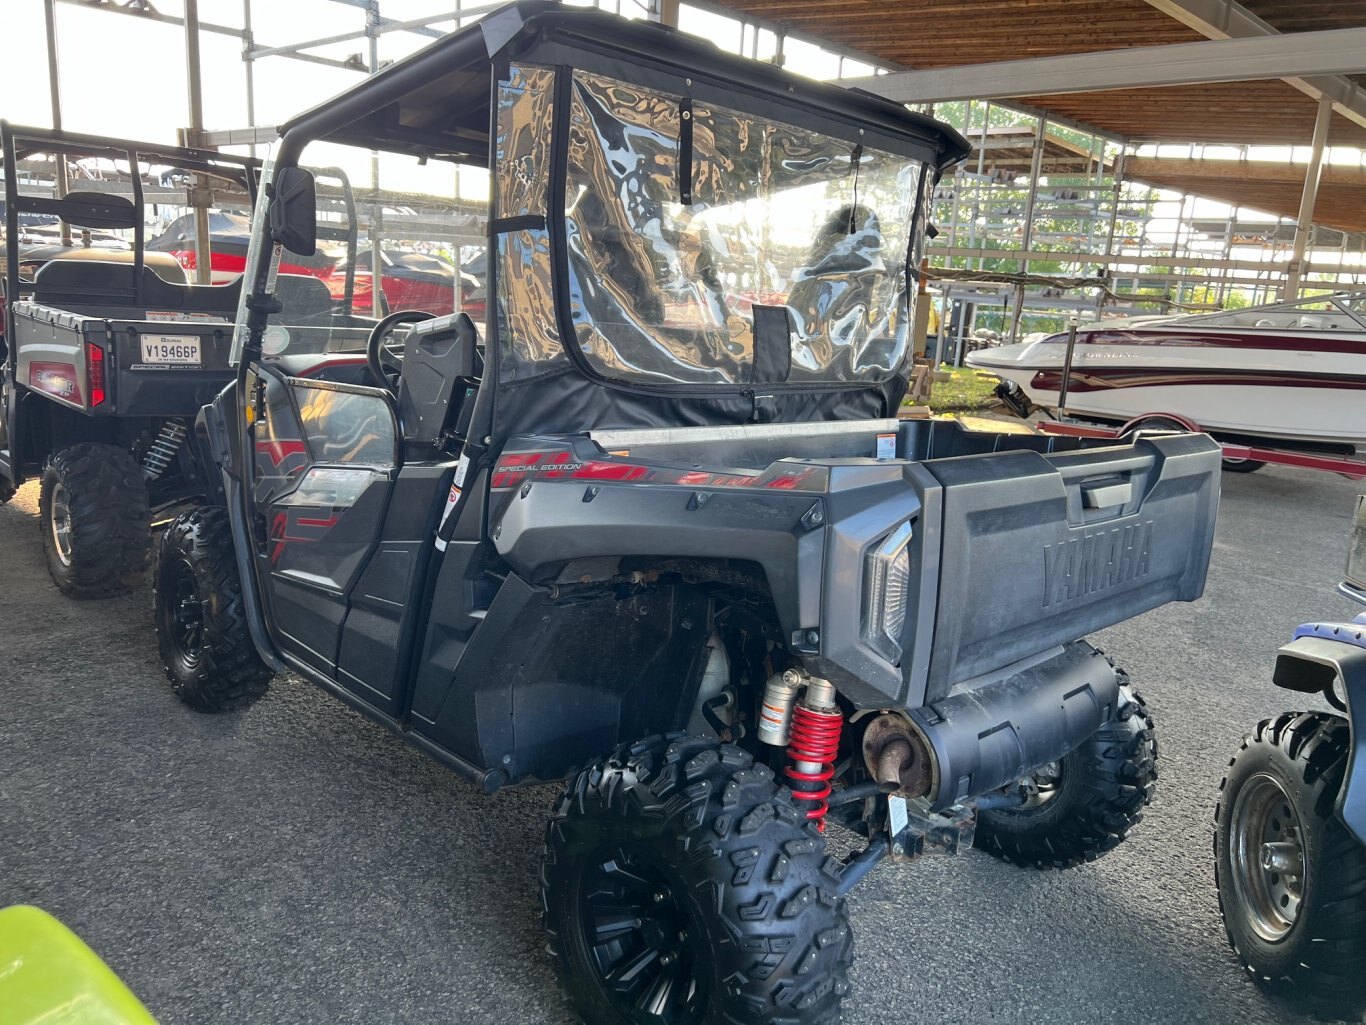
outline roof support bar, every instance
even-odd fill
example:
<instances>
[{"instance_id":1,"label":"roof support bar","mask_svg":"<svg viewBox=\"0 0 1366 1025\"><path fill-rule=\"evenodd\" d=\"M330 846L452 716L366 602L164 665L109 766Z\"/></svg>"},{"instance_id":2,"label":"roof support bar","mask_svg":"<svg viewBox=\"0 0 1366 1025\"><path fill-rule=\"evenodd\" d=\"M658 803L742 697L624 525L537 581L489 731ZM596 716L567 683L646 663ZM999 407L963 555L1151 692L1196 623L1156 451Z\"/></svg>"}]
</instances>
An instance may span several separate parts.
<instances>
[{"instance_id":1,"label":"roof support bar","mask_svg":"<svg viewBox=\"0 0 1366 1025\"><path fill-rule=\"evenodd\" d=\"M1292 256L1284 283L1281 298L1286 299L1298 298L1304 259L1312 224L1312 218L1322 171L1322 159L1327 140L1329 124L1333 107L1331 99L1321 95L1315 121L1310 159L1305 179L1296 225Z\"/></svg>"},{"instance_id":2,"label":"roof support bar","mask_svg":"<svg viewBox=\"0 0 1366 1025\"><path fill-rule=\"evenodd\" d=\"M894 73L888 75L845 80L843 84L865 88L903 103L918 103L1073 93L1205 83L1259 80L1366 70L1366 27L1357 28L1174 44Z\"/></svg>"},{"instance_id":3,"label":"roof support bar","mask_svg":"<svg viewBox=\"0 0 1366 1025\"><path fill-rule=\"evenodd\" d=\"M1146 0L1150 5L1198 32L1212 39L1254 38L1279 35L1277 30L1235 0ZM1359 125L1366 127L1366 95L1358 85L1341 75L1312 75L1304 72L1304 76L1284 77L1288 84L1316 99L1325 95L1331 97L1336 111Z\"/></svg>"}]
</instances>

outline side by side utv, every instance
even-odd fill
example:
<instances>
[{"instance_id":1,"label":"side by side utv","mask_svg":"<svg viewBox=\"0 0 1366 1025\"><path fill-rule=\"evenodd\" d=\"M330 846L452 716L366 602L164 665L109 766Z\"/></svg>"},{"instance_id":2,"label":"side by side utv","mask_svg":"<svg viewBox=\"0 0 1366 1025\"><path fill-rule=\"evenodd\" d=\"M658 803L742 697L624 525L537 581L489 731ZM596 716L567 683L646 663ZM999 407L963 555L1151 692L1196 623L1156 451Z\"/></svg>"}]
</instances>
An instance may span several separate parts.
<instances>
[{"instance_id":1,"label":"side by side utv","mask_svg":"<svg viewBox=\"0 0 1366 1025\"><path fill-rule=\"evenodd\" d=\"M1080 637L1170 601L1200 597L1218 501L1219 447L1202 434L1140 435L1100 448L1072 439L969 433L953 423L897 420L910 369L911 300L935 181L970 148L954 130L871 94L806 80L654 24L524 0L438 41L284 126L258 204L234 342L235 382L200 413L190 443L212 488L202 507L173 521L160 542L154 581L159 646L174 689L197 710L244 708L283 670L299 673L488 791L524 782L571 780L549 817L539 879L546 931L563 984L586 1022L835 1022L854 948L844 895L879 862L978 844L1011 862L1060 868L1096 858L1125 838L1153 793L1155 748L1151 718L1121 671ZM388 181L435 175L460 200L487 189L487 320L400 311L369 324L298 322L275 284L279 261L315 248L315 184L302 163L316 145L327 161L360 166L379 150ZM844 862L827 852L824 831L832 821L866 839ZM363 357L369 384L321 379L320 367Z\"/></svg>"},{"instance_id":2,"label":"side by side utv","mask_svg":"<svg viewBox=\"0 0 1366 1025\"><path fill-rule=\"evenodd\" d=\"M229 359L241 281L192 285L175 255L149 250L144 238L150 207L195 204L253 206L260 170L259 161L232 155L0 123L5 192L4 329L0 349L0 503L7 502L26 479L40 478L40 528L49 572L60 591L79 599L123 593L141 582L151 557L151 522L201 498L205 489L185 442L197 412L235 378ZM309 317L342 324L352 305L354 271L326 285L321 276L338 258L317 253L313 259L286 261L278 278L279 290L294 297L294 319ZM353 198L347 180L328 172L332 213L320 231L354 261L357 243ZM60 165L78 170L91 164L99 174L73 178L64 194L58 187ZM193 268L194 242L181 256ZM113 232L132 233L126 242Z\"/></svg>"},{"instance_id":3,"label":"side by side utv","mask_svg":"<svg viewBox=\"0 0 1366 1025\"><path fill-rule=\"evenodd\" d=\"M233 379L229 359L237 287L189 285L178 263L170 275L144 247L146 212L150 204L178 194L181 204L216 190L250 208L260 168L255 160L202 151L0 124L5 196L4 364L0 392L0 501L7 501L26 479L41 477L40 523L49 572L60 590L74 597L98 597L123 592L140 582L150 559L152 510L172 506L201 492L182 444L198 410ZM40 218L62 228L66 244L46 247L51 258L38 265L29 245L32 232L24 226ZM98 162L104 177L75 178L64 193L58 184L78 161ZM103 245L91 245L91 231L132 232L131 244L109 234Z\"/></svg>"},{"instance_id":4,"label":"side by side utv","mask_svg":"<svg viewBox=\"0 0 1366 1025\"><path fill-rule=\"evenodd\" d=\"M1333 711L1286 712L1260 723L1243 741L1222 782L1216 819L1215 858L1218 895L1229 942L1249 974L1267 989L1317 1011L1358 1021L1366 1008L1366 844L1366 615L1365 611L1348 622L1316 622L1300 625L1278 654L1272 680L1280 688L1321 697ZM1366 496L1358 496L1346 573L1339 592L1366 607Z\"/></svg>"}]
</instances>

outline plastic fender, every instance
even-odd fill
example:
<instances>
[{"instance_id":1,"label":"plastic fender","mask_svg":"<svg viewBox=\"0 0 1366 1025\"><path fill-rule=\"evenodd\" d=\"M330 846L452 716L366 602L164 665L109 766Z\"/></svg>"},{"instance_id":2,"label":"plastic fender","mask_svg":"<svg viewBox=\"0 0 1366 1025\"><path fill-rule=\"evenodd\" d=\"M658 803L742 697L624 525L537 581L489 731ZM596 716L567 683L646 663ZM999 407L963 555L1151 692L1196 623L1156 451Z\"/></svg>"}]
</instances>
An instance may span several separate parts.
<instances>
[{"instance_id":1,"label":"plastic fender","mask_svg":"<svg viewBox=\"0 0 1366 1025\"><path fill-rule=\"evenodd\" d=\"M17 905L0 910L0 1010L0 1018L9 1025L35 1025L59 1021L68 1025L157 1025L154 1018L91 948L51 915L33 906Z\"/></svg>"},{"instance_id":2,"label":"plastic fender","mask_svg":"<svg viewBox=\"0 0 1366 1025\"><path fill-rule=\"evenodd\" d=\"M1279 650L1273 681L1277 686L1302 692L1323 692L1339 677L1343 683L1351 741L1349 761L1335 810L1343 823L1359 842L1366 844L1366 623L1359 616L1357 621L1347 624L1307 624L1296 631L1297 637Z\"/></svg>"}]
</instances>

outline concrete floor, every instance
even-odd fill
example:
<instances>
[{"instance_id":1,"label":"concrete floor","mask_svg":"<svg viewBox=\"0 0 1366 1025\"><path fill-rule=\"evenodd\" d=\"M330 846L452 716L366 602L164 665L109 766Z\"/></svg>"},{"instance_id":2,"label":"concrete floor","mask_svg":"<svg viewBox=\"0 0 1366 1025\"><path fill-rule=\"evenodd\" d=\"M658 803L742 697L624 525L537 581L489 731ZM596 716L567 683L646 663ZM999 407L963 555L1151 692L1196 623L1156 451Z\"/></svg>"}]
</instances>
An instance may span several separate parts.
<instances>
[{"instance_id":1,"label":"concrete floor","mask_svg":"<svg viewBox=\"0 0 1366 1025\"><path fill-rule=\"evenodd\" d=\"M557 1023L571 1021L542 948L533 867L552 790L540 788L486 797L301 680L281 678L266 699L245 714L217 717L194 714L173 699L156 659L149 593L80 604L58 597L43 568L35 519L37 490L29 485L0 517L0 903L39 903L71 925L118 971L165 1025L264 1023ZM1029 1023L1299 1023L1245 980L1226 947L1211 881L1212 812L1222 770L1240 738L1259 719L1301 702L1268 682L1275 649L1299 621L1352 614L1351 603L1335 595L1356 484L1326 475L1270 468L1250 476L1228 475L1213 570L1202 602L1167 607L1100 635L1098 642L1128 668L1157 717L1161 751L1158 801L1131 840L1094 865L1053 875L1017 869L978 853L877 872L851 897L858 952L846 1022Z\"/></svg>"}]
</instances>

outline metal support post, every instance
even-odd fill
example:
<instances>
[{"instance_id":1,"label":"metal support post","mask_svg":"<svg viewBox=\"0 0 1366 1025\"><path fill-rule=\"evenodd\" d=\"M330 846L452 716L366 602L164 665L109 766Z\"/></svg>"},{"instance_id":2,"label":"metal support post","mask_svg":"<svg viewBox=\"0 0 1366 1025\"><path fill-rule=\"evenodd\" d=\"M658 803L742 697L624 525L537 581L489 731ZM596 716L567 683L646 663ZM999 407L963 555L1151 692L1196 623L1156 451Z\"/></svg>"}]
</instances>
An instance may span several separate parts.
<instances>
[{"instance_id":1,"label":"metal support post","mask_svg":"<svg viewBox=\"0 0 1366 1025\"><path fill-rule=\"evenodd\" d=\"M185 0L184 27L185 31L190 131L196 135L204 130L198 6L198 0ZM208 187L204 178L194 174L191 178L191 198L195 227L195 282L202 285L211 283L211 251L209 213L210 197L207 193ZM132 168L132 173L137 175L138 169Z\"/></svg>"},{"instance_id":2,"label":"metal support post","mask_svg":"<svg viewBox=\"0 0 1366 1025\"><path fill-rule=\"evenodd\" d=\"M252 0L243 0L243 42L242 57L245 69L245 90L247 121L249 127L256 128L254 65L253 49L255 44L252 26ZM251 156L256 157L258 147L253 143L250 148Z\"/></svg>"},{"instance_id":3,"label":"metal support post","mask_svg":"<svg viewBox=\"0 0 1366 1025\"><path fill-rule=\"evenodd\" d=\"M380 184L380 159L378 150L371 150L372 185L374 197L370 218L369 232L371 253L370 262L372 290L371 305L372 316L381 317L382 277L383 266L381 233L382 219L382 208L379 196ZM366 30L369 48L369 73L374 76L379 70L378 48L381 18L378 0L369 0L366 10Z\"/></svg>"},{"instance_id":4,"label":"metal support post","mask_svg":"<svg viewBox=\"0 0 1366 1025\"><path fill-rule=\"evenodd\" d=\"M55 19L55 0L45 0L44 9L47 49L49 88L52 128L57 131L62 130L62 118L57 41ZM69 187L65 156L59 156L55 163L55 180L56 198L65 197ZM71 245L70 225L63 219L60 223L60 239L63 246Z\"/></svg>"},{"instance_id":5,"label":"metal support post","mask_svg":"<svg viewBox=\"0 0 1366 1025\"><path fill-rule=\"evenodd\" d=\"M1306 174L1297 220L1291 261L1285 278L1281 298L1292 299L1298 297L1303 270L1303 266L1322 169L1322 162L1333 106L1332 101L1327 95L1319 98L1312 139L1310 159Z\"/></svg>"},{"instance_id":6,"label":"metal support post","mask_svg":"<svg viewBox=\"0 0 1366 1025\"><path fill-rule=\"evenodd\" d=\"M1031 164L1029 188L1024 215L1022 235L1022 249L1027 252L1031 248L1033 229L1033 220L1036 203L1038 184L1041 173L1046 140L1047 118L1039 117L1034 142ZM1018 333L1023 311L1025 291L1023 284L1016 284L1008 341L1012 344L1018 341ZM1020 262L1020 274L1026 273L1028 269L1028 260L1023 258Z\"/></svg>"}]
</instances>

